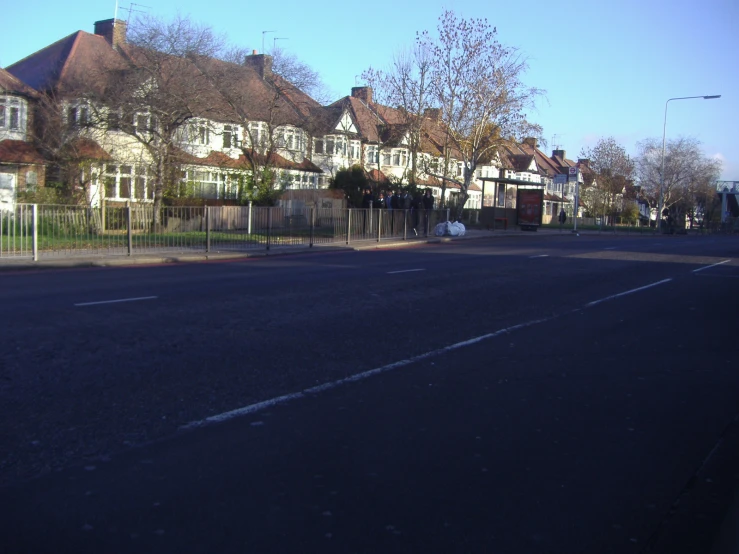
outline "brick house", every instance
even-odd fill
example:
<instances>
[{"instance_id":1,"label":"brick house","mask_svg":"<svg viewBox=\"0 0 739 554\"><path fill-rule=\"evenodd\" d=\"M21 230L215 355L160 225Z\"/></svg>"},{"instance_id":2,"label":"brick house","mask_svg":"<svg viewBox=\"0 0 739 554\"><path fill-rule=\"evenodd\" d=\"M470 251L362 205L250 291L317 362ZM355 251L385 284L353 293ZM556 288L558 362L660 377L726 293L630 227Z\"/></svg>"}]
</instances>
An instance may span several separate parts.
<instances>
[{"instance_id":1,"label":"brick house","mask_svg":"<svg viewBox=\"0 0 739 554\"><path fill-rule=\"evenodd\" d=\"M18 192L35 190L36 187L45 183L45 160L34 145L34 118L37 93L7 71L0 69L0 209L11 209L14 205Z\"/></svg>"}]
</instances>

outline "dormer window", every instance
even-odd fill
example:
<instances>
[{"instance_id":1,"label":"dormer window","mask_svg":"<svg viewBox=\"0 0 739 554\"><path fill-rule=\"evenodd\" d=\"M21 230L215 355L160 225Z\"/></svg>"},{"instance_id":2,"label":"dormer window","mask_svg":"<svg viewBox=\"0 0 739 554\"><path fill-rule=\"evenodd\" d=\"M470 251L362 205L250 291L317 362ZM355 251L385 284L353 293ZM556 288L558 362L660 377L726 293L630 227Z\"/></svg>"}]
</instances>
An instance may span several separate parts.
<instances>
[{"instance_id":1,"label":"dormer window","mask_svg":"<svg viewBox=\"0 0 739 554\"><path fill-rule=\"evenodd\" d=\"M88 109L86 106L73 106L68 109L68 123L70 127L83 127L89 124Z\"/></svg>"},{"instance_id":2,"label":"dormer window","mask_svg":"<svg viewBox=\"0 0 739 554\"><path fill-rule=\"evenodd\" d=\"M0 97L0 129L19 130L21 129L21 115L20 102L17 98L9 97Z\"/></svg>"},{"instance_id":3,"label":"dormer window","mask_svg":"<svg viewBox=\"0 0 739 554\"><path fill-rule=\"evenodd\" d=\"M210 143L210 130L208 124L204 121L200 121L190 125L190 142L194 144L206 145Z\"/></svg>"},{"instance_id":4,"label":"dormer window","mask_svg":"<svg viewBox=\"0 0 739 554\"><path fill-rule=\"evenodd\" d=\"M238 148L240 141L239 138L239 130L237 126L229 125L225 125L223 132L223 149Z\"/></svg>"}]
</instances>

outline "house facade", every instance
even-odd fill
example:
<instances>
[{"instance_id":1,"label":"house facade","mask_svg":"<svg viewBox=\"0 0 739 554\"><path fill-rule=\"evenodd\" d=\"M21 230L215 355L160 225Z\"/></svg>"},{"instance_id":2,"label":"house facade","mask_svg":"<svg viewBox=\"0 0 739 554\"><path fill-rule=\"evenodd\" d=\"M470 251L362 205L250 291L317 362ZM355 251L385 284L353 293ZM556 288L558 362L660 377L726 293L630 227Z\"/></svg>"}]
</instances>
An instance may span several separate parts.
<instances>
[{"instance_id":1,"label":"house facade","mask_svg":"<svg viewBox=\"0 0 739 554\"><path fill-rule=\"evenodd\" d=\"M415 182L420 188L430 188L439 205L442 195L447 203L462 191L453 180L440 181L440 173L461 182L464 172L461 153L446 149L438 111L430 110L413 120L399 110L375 102L371 87L353 87L350 95L324 107L272 71L272 57L254 51L240 63L206 59L172 61L171 75L183 75L182 88L202 83L163 154L161 132L166 123L154 104L107 103L103 91L116 87L99 76L133 73L145 63L145 54L126 43L126 21L114 20L96 21L94 33L78 31L8 67L6 74L28 93L56 98L66 128L55 161L72 161L77 183L91 205L103 202L153 201L162 177L162 158L178 173L171 179L178 184L166 193L178 196L220 199L248 199L263 171L268 170L274 175L271 187L288 190L327 188L338 170L360 165L378 187L393 188ZM531 138L520 145L511 144L476 169L465 207L475 209L499 199L502 206L511 192L504 189L486 190L486 199L482 198L483 179L504 176L545 186L545 215L556 215L560 207L572 202L572 182L561 179L572 163L563 156L548 158ZM164 86L154 81L140 82L138 92L144 95Z\"/></svg>"},{"instance_id":2,"label":"house facade","mask_svg":"<svg viewBox=\"0 0 739 554\"><path fill-rule=\"evenodd\" d=\"M37 97L36 92L6 71L0 68L0 210L9 210L13 208L19 191L34 190L37 186L45 184L45 160L34 145L33 138L34 114L34 103Z\"/></svg>"}]
</instances>

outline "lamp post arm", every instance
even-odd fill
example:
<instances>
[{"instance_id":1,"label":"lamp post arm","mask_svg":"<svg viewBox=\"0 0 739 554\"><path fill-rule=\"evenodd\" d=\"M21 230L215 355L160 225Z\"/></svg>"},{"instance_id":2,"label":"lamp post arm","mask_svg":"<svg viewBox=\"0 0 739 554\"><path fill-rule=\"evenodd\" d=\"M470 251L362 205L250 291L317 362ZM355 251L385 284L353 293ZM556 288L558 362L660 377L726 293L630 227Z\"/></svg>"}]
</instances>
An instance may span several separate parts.
<instances>
[{"instance_id":1,"label":"lamp post arm","mask_svg":"<svg viewBox=\"0 0 739 554\"><path fill-rule=\"evenodd\" d=\"M666 141L666 126L668 106L669 102L673 100L692 99L704 99L708 100L713 99L717 99L721 97L721 95L699 95L701 96L679 97L671 98L666 101L665 106L663 129L663 136L662 153L661 166L660 181L659 198L657 219L656 222L658 231L661 229L661 222L664 203L664 181L665 163Z\"/></svg>"}]
</instances>

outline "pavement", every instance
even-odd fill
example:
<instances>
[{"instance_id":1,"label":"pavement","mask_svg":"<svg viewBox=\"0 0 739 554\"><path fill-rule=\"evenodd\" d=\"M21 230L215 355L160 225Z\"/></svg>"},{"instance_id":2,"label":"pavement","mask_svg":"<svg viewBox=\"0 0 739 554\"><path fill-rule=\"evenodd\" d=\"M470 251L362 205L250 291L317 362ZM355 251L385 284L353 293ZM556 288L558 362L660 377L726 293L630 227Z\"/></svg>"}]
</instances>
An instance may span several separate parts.
<instances>
[{"instance_id":1,"label":"pavement","mask_svg":"<svg viewBox=\"0 0 739 554\"><path fill-rule=\"evenodd\" d=\"M322 251L351 250L368 250L406 247L421 244L438 243L463 240L486 239L513 237L526 237L579 236L579 234L610 235L614 233L594 231L579 231L577 235L570 229L540 229L536 232L513 229L501 230L467 229L464 236L438 236L398 238L382 238L379 242L375 239L351 241L349 245L342 241L327 243L292 245L272 245L270 249L262 248L240 251L206 251L178 252L172 249L133 255L101 253L93 253L41 255L36 262L29 257L0 257L0 270L58 269L67 268L126 266L217 261L297 254Z\"/></svg>"},{"instance_id":2,"label":"pavement","mask_svg":"<svg viewBox=\"0 0 739 554\"><path fill-rule=\"evenodd\" d=\"M0 271L94 267L149 265L172 263L188 263L240 259L343 250L366 250L408 247L420 244L438 243L469 240L517 237L555 237L588 235L603 236L613 235L613 233L594 231L581 231L577 234L570 229L540 229L536 232L522 231L518 229L500 230L468 229L463 236L454 237L448 236L410 237L406 240L392 238L377 240L360 240L352 242L348 245L344 242L317 244L311 247L307 245L287 246L274 246L269 250L264 249L236 252L180 252L176 253L164 252L129 256L123 255L64 255L41 257L37 262L27 258L0 258ZM733 500L725 515L712 549L709 554L739 554L739 483L733 495Z\"/></svg>"}]
</instances>

